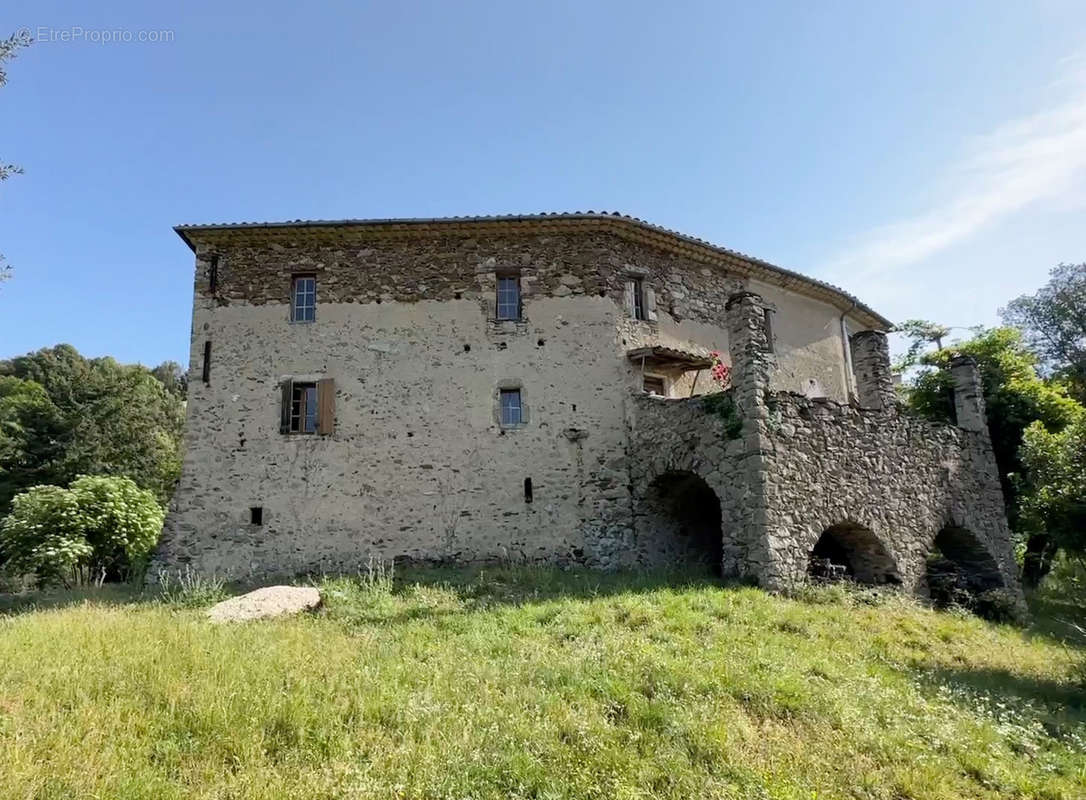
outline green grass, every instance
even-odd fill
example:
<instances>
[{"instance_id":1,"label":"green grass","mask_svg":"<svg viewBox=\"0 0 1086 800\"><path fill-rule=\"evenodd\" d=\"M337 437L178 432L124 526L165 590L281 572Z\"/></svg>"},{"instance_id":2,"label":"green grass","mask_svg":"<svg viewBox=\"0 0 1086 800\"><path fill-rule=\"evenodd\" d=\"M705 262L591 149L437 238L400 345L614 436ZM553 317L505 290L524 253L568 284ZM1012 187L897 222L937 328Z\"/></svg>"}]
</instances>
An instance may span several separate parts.
<instances>
[{"instance_id":1,"label":"green grass","mask_svg":"<svg viewBox=\"0 0 1086 800\"><path fill-rule=\"evenodd\" d=\"M265 623L212 627L197 609L107 590L38 596L34 606L10 603L0 622L0 796L4 798L631 798L1086 798L1086 649L1049 631L992 625L968 616L924 610L903 599L825 590L791 600L704 579L533 570L487 569L329 580L322 584L327 606L317 615Z\"/></svg>"}]
</instances>

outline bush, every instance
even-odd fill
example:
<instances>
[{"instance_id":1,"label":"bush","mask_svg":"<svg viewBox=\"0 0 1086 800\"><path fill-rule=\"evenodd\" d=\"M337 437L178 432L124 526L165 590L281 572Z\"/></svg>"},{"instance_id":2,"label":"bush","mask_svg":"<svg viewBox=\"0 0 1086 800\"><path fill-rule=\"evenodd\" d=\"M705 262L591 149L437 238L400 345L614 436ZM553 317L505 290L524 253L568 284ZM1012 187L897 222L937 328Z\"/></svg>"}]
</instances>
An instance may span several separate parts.
<instances>
[{"instance_id":1,"label":"bush","mask_svg":"<svg viewBox=\"0 0 1086 800\"><path fill-rule=\"evenodd\" d=\"M11 511L0 527L0 554L11 572L32 574L40 585L59 583L70 585L96 580L127 578L144 563L156 541L163 522L163 511L152 492L140 489L129 478L81 476L67 490L56 486L33 487L13 498Z\"/></svg>"},{"instance_id":2,"label":"bush","mask_svg":"<svg viewBox=\"0 0 1086 800\"><path fill-rule=\"evenodd\" d=\"M70 491L75 497L84 522L86 539L93 549L93 568L96 573L103 572L110 578L121 579L129 577L134 573L140 574L157 540L164 521L164 513L152 491L139 488L132 480L122 477L104 477L82 476L70 484Z\"/></svg>"},{"instance_id":3,"label":"bush","mask_svg":"<svg viewBox=\"0 0 1086 800\"><path fill-rule=\"evenodd\" d=\"M84 534L84 524L76 497L69 491L56 486L37 486L15 496L9 513L0 527L0 552L3 556L8 571L17 574L33 574L40 584L61 582L67 585L75 580L81 565L90 560L92 549Z\"/></svg>"}]
</instances>

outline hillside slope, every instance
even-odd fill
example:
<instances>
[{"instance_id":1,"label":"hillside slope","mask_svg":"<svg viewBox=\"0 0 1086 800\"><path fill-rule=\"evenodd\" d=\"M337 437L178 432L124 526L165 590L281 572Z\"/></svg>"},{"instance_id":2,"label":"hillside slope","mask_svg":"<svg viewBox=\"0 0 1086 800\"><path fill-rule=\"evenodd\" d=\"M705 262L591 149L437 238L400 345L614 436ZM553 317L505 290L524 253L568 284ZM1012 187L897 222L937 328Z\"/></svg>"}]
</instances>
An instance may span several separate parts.
<instances>
[{"instance_id":1,"label":"hillside slope","mask_svg":"<svg viewBox=\"0 0 1086 800\"><path fill-rule=\"evenodd\" d=\"M49 598L58 607L12 611L0 621L0 796L7 798L731 798L1086 798L1086 650L1041 634L919 608L905 600L820 589L797 601L705 580L524 569L405 573L392 585L382 576L322 583L327 606L315 616L269 623L212 627L200 613L134 597L101 602Z\"/></svg>"}]
</instances>

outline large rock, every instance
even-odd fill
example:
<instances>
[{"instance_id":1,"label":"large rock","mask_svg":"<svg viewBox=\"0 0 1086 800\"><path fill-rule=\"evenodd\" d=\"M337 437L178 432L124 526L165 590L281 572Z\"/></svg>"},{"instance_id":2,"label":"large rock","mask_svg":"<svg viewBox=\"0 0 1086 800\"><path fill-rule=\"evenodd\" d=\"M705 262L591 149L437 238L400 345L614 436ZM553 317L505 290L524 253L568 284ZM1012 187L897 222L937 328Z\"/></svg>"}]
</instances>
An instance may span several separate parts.
<instances>
[{"instance_id":1,"label":"large rock","mask_svg":"<svg viewBox=\"0 0 1086 800\"><path fill-rule=\"evenodd\" d=\"M298 613L315 609L321 604L320 592L314 587L282 586L272 586L258 589L243 595L228 599L217 604L208 610L208 619L217 623L263 619Z\"/></svg>"}]
</instances>

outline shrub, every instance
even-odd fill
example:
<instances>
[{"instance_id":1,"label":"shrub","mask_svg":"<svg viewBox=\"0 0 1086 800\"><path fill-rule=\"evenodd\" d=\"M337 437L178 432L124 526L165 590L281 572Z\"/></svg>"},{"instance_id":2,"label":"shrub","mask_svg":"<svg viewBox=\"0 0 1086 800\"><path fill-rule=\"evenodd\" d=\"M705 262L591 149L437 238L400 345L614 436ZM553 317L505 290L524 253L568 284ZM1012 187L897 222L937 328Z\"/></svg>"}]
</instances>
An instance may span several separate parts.
<instances>
[{"instance_id":1,"label":"shrub","mask_svg":"<svg viewBox=\"0 0 1086 800\"><path fill-rule=\"evenodd\" d=\"M163 511L152 492L140 489L129 478L81 476L67 490L56 486L33 487L13 498L11 511L0 527L0 550L9 571L33 575L39 584L61 583L69 585L108 578L115 579L130 577L134 568L142 565L156 541L163 522Z\"/></svg>"},{"instance_id":2,"label":"shrub","mask_svg":"<svg viewBox=\"0 0 1086 800\"><path fill-rule=\"evenodd\" d=\"M92 566L95 573L102 571L111 578L128 578L134 573L140 574L152 549L156 543L164 521L164 512L152 491L139 488L134 481L124 477L82 476L70 484L70 492L74 495L85 526L84 530L87 541L93 549Z\"/></svg>"},{"instance_id":3,"label":"shrub","mask_svg":"<svg viewBox=\"0 0 1086 800\"><path fill-rule=\"evenodd\" d=\"M11 510L0 528L0 549L9 571L18 574L33 574L40 584L61 582L67 585L78 580L81 565L88 563L93 549L84 536L84 526L77 499L71 492L56 486L37 486L15 496L12 501Z\"/></svg>"}]
</instances>

